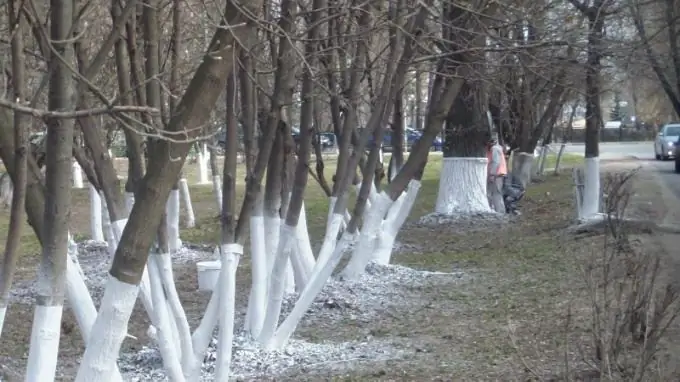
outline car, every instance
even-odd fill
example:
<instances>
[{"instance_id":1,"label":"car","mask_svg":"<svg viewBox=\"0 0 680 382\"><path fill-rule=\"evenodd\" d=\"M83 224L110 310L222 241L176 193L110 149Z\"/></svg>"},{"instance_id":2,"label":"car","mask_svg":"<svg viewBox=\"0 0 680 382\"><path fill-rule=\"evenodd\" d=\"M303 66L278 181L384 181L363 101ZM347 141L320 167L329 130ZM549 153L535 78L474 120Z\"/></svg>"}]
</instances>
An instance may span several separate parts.
<instances>
[{"instance_id":1,"label":"car","mask_svg":"<svg viewBox=\"0 0 680 382\"><path fill-rule=\"evenodd\" d=\"M335 134L326 132L320 132L316 134L321 148L324 149L332 148L336 142L335 138ZM299 143L300 135L300 131L298 127L291 127L291 133L296 145L300 144Z\"/></svg>"},{"instance_id":2,"label":"car","mask_svg":"<svg viewBox=\"0 0 680 382\"><path fill-rule=\"evenodd\" d=\"M677 158L676 152L676 148L678 141L680 138L680 123L670 123L663 126L658 135L654 143L654 152L656 160L667 160L672 157Z\"/></svg>"}]
</instances>

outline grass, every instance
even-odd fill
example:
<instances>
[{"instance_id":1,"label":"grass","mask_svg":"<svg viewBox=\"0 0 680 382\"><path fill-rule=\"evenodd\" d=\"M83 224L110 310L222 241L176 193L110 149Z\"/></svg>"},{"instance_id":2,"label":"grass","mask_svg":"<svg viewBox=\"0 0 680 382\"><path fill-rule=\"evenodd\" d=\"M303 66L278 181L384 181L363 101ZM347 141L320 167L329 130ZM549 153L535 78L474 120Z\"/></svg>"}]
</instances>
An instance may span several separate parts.
<instances>
[{"instance_id":1,"label":"grass","mask_svg":"<svg viewBox=\"0 0 680 382\"><path fill-rule=\"evenodd\" d=\"M414 268L441 271L462 270L470 277L463 282L411 291L421 303L417 309L412 306L391 307L378 322L364 323L348 320L332 327L302 325L296 335L315 341L365 340L366 333L390 339L415 352L408 360L391 361L357 369L345 376L350 380L415 380L443 378L449 380L505 380L525 376L518 359L519 354L550 369L562 358L555 344L556 338L564 338L561 329L565 320L566 306L581 295L578 285L578 254L596 248L595 239L575 242L560 234L573 217L571 176L566 171L559 175L545 175L542 182L531 185L522 204L523 215L517 222L506 227L462 227L447 225L435 228L410 225L400 232L399 241L419 248L418 253L395 253L394 262ZM209 244L217 241L219 233L218 213L210 185L193 185L191 191L197 224L195 228L182 230L182 239L188 242ZM27 353L31 307L9 309L0 357ZM185 266L176 268L178 289L193 328L205 307L207 296L196 293L195 267ZM409 219L409 224L434 210L442 158L432 155L424 176L420 193ZM305 201L310 236L313 242L323 235L328 200L314 180L310 179ZM78 238L87 238L89 231L87 190L74 190L70 230ZM39 245L28 226L23 233L18 279L34 278ZM76 357L83 349L77 334L62 334L62 357ZM249 266L247 255L238 270L239 305L246 302L249 279ZM143 340L147 322L144 312L136 308L129 331ZM291 375L289 380L315 380L338 377L338 371L322 372L316 376ZM561 164L565 167L581 164L582 158L565 154ZM519 348L510 341L508 323L512 322L521 341ZM196 164L187 166L186 175L191 185L197 183ZM4 241L7 219L0 222L0 240ZM335 164L328 160L326 176L329 180ZM126 348L136 348L139 344L126 341ZM119 172L124 173L125 163L119 160ZM242 198L244 184L236 185ZM64 320L73 322L68 313ZM550 155L546 167L551 168Z\"/></svg>"}]
</instances>

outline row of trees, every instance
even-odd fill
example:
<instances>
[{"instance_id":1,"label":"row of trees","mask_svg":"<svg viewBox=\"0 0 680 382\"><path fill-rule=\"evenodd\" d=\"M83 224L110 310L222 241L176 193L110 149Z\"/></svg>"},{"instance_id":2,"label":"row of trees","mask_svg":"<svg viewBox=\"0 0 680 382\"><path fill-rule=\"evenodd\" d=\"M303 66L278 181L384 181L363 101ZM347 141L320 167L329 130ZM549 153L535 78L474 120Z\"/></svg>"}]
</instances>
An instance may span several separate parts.
<instances>
[{"instance_id":1,"label":"row of trees","mask_svg":"<svg viewBox=\"0 0 680 382\"><path fill-rule=\"evenodd\" d=\"M491 212L486 199L486 134L492 130L517 151L512 168L527 185L538 140L548 141L565 103L581 96L586 104L586 186L583 216L597 217L599 197L598 131L602 120L600 101L604 60L620 65L623 42L636 42L633 55L647 61L676 111L680 111L680 86L671 85L680 72L680 58L672 68L661 66L659 55L677 56L677 16L661 25L654 12L675 14L673 2L620 3L611 0L515 2L503 4L488 0L460 2L315 0L307 1L201 3L189 1L136 0L100 2L9 0L4 10L11 62L4 66L7 97L0 102L0 155L15 184L10 225L1 276L0 319L5 315L25 215L43 247L26 380L54 380L63 300L68 297L87 345L76 381L122 380L115 364L134 304L140 297L149 317L171 381L198 380L202 358L215 328L219 327L217 380L228 379L234 325L235 273L249 237L252 281L245 329L266 348L282 348L346 252L352 255L341 277L357 278L370 260L388 265L394 240L416 200L432 140L445 129L445 156L436 211L445 214ZM192 146L201 141L212 141L217 128L226 128L224 164L221 171L213 143L208 145L216 197L221 211L220 278L200 323L192 332L173 283L171 254L178 246L178 207L183 167ZM109 282L98 310L80 274L68 231L72 159L78 163L105 204L112 261ZM315 256L306 227L303 200L310 172L329 196L329 212L322 247ZM316 133L329 127L337 135L339 151L334 177L327 180ZM128 163L127 180L121 185L108 148L116 131L124 134ZM412 116L424 133L406 159L403 154L406 113ZM245 153L245 195L241 206L236 206L237 157L241 144ZM385 178L378 145L387 129L391 129L394 152ZM301 294L292 312L279 324L283 293L293 287ZM48 127L44 143L31 150L27 134ZM637 32L632 35L612 20L614 15L633 20ZM625 31L611 39L607 27ZM296 146L291 133L295 126L301 133ZM358 190L353 206L349 201L351 187Z\"/></svg>"}]
</instances>

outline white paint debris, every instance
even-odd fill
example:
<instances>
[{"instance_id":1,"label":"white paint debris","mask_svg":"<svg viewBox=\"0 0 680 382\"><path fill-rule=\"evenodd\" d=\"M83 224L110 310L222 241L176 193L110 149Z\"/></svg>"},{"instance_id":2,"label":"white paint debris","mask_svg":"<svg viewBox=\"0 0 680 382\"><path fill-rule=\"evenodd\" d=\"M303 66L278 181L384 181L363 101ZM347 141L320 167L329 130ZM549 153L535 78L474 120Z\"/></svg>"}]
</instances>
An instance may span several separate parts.
<instances>
[{"instance_id":1,"label":"white paint debris","mask_svg":"<svg viewBox=\"0 0 680 382\"><path fill-rule=\"evenodd\" d=\"M438 226L450 224L454 224L456 228L462 231L477 230L487 229L491 226L500 225L504 224L510 221L513 215L504 214L493 212L489 212L487 213L453 214L454 215L435 213L431 213L420 218L418 222L414 225L425 226Z\"/></svg>"},{"instance_id":2,"label":"white paint debris","mask_svg":"<svg viewBox=\"0 0 680 382\"><path fill-rule=\"evenodd\" d=\"M86 286L97 305L104 291L104 287L108 277L108 273L110 269L110 259L108 254L107 243L91 240L88 240L78 243L78 255L77 259L85 275ZM207 247L191 245L185 245L180 250L173 254L173 263L178 264L188 263L202 259L213 258L212 249ZM26 281L18 282L12 287L10 294L10 301L13 303L26 304L34 304L35 284L33 280Z\"/></svg>"},{"instance_id":3,"label":"white paint debris","mask_svg":"<svg viewBox=\"0 0 680 382\"><path fill-rule=\"evenodd\" d=\"M302 326L332 326L340 320L354 320L359 324L376 320L393 305L408 306L422 303L418 299L417 287L438 284L450 284L464 278L462 271L449 273L420 271L397 265L384 266L369 262L365 274L359 279L351 282L334 279L327 283L302 321ZM360 362L375 362L383 360L402 358L413 353L414 349L406 349L388 341L374 338L368 333L356 333L361 338L355 341L314 343L292 338L283 351L266 351L244 334L235 336L232 364L232 375L239 380L259 380L263 378L298 372L312 373L318 369L328 370L329 365L343 364L335 367L351 368L353 364ZM145 347L137 352L123 355L119 360L119 365L126 381L167 381L159 351L155 348ZM213 381L217 344L213 338L204 360L202 381ZM286 297L283 304L282 319L289 313L298 295L292 294ZM236 328L242 327L244 315L242 311L236 319ZM327 329L321 332L334 333Z\"/></svg>"}]
</instances>

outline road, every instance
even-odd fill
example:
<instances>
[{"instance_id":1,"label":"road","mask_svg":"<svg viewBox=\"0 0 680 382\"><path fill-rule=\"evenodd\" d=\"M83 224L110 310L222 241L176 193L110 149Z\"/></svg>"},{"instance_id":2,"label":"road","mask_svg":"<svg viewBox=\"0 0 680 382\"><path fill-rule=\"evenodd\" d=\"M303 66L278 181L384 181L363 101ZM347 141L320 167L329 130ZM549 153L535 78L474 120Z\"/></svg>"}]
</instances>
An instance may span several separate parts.
<instances>
[{"instance_id":1,"label":"road","mask_svg":"<svg viewBox=\"0 0 680 382\"><path fill-rule=\"evenodd\" d=\"M643 141L641 142L601 142L599 145L601 159L612 160L634 158L644 160L654 160L653 141ZM584 155L585 145L580 143L569 143L565 148L565 153ZM552 147L557 150L559 149L559 145L556 144Z\"/></svg>"}]
</instances>

